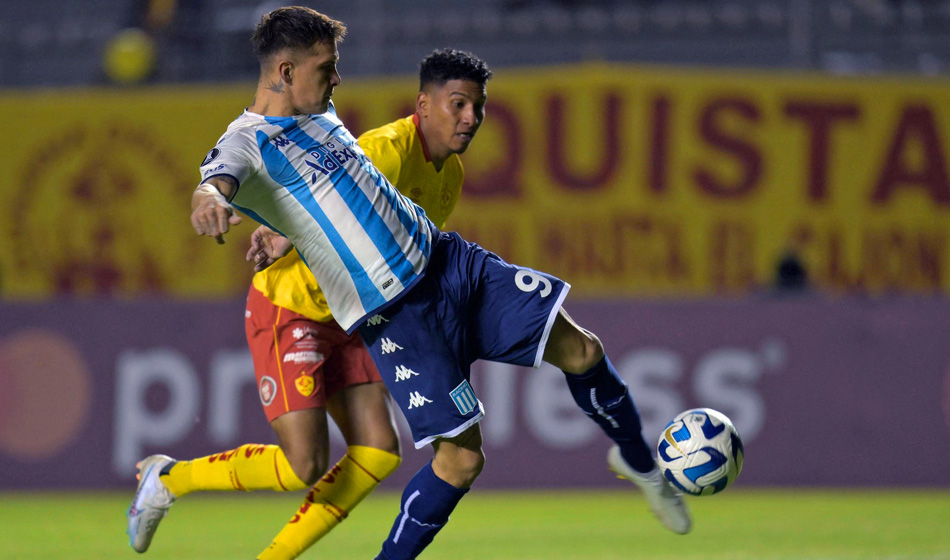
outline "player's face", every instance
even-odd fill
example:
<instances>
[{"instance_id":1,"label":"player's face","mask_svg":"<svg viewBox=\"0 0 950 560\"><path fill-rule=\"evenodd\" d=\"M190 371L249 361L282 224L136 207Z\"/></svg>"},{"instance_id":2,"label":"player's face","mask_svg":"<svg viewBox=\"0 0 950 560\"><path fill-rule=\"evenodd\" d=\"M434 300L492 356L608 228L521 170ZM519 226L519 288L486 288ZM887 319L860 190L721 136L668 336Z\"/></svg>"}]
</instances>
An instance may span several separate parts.
<instances>
[{"instance_id":1,"label":"player's face","mask_svg":"<svg viewBox=\"0 0 950 560\"><path fill-rule=\"evenodd\" d=\"M469 80L458 79L448 81L442 85L429 84L422 94L426 98L418 108L427 125L425 130L426 142L431 153L460 154L466 150L485 117L485 107L487 96L485 85Z\"/></svg>"},{"instance_id":2,"label":"player's face","mask_svg":"<svg viewBox=\"0 0 950 560\"><path fill-rule=\"evenodd\" d=\"M293 77L289 87L295 111L301 114L318 114L326 112L335 87L339 85L342 80L337 68L339 56L336 44L317 43L297 56L294 66Z\"/></svg>"}]
</instances>

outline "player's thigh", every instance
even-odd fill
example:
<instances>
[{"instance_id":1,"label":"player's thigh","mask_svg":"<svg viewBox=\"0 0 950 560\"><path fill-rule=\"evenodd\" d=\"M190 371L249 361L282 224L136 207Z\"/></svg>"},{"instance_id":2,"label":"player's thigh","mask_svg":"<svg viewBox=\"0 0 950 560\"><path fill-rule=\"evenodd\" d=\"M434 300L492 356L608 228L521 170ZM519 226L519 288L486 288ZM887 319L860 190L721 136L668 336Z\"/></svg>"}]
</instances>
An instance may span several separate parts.
<instances>
[{"instance_id":1,"label":"player's thigh","mask_svg":"<svg viewBox=\"0 0 950 560\"><path fill-rule=\"evenodd\" d=\"M323 372L327 395L327 409L340 429L348 445L365 445L398 454L399 446L394 424L389 393L383 384L377 368L360 336L355 334L349 335L336 346L334 354L325 362Z\"/></svg>"},{"instance_id":2,"label":"player's thigh","mask_svg":"<svg viewBox=\"0 0 950 560\"><path fill-rule=\"evenodd\" d=\"M335 323L330 326L313 321L288 309L276 306L252 287L248 296L246 318L246 334L258 384L259 396L268 421L272 422L280 416L290 412L325 406L326 390L322 372L325 362L333 356L336 347L345 335Z\"/></svg>"},{"instance_id":3,"label":"player's thigh","mask_svg":"<svg viewBox=\"0 0 950 560\"><path fill-rule=\"evenodd\" d=\"M408 294L361 327L359 331L397 407L406 419L416 448L426 446L436 438L453 437L480 420L485 412L469 382L469 362L459 356L464 346L464 330L460 326L454 307L443 305L449 298L443 297L434 277L427 274Z\"/></svg>"},{"instance_id":4,"label":"player's thigh","mask_svg":"<svg viewBox=\"0 0 950 560\"><path fill-rule=\"evenodd\" d=\"M342 433L348 445L355 445L377 448L397 455L400 453L398 436L395 425L389 392L381 381L348 386L330 396L327 400L327 409Z\"/></svg>"},{"instance_id":5,"label":"player's thigh","mask_svg":"<svg viewBox=\"0 0 950 560\"><path fill-rule=\"evenodd\" d=\"M472 307L466 315L470 317L467 328L470 334L469 338L475 346L476 358L484 359L526 366L536 366L540 364L547 338L558 316L558 312L570 286L554 276L528 268L507 263L492 254L484 262L478 287L477 297L473 299Z\"/></svg>"}]
</instances>

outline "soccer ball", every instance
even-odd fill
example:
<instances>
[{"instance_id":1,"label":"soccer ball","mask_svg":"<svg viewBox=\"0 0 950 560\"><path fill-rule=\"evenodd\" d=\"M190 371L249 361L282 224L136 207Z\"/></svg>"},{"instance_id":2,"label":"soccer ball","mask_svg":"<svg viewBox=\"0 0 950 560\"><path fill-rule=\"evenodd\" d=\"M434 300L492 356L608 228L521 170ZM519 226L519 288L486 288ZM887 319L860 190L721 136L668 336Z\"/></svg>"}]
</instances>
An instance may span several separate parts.
<instances>
[{"instance_id":1,"label":"soccer ball","mask_svg":"<svg viewBox=\"0 0 950 560\"><path fill-rule=\"evenodd\" d=\"M666 479L683 492L695 496L704 496L720 492L733 482L740 472L743 464L743 444L737 431L729 418L717 411L707 408L698 408L685 411L676 416L666 427L660 437L657 448L657 462Z\"/></svg>"}]
</instances>

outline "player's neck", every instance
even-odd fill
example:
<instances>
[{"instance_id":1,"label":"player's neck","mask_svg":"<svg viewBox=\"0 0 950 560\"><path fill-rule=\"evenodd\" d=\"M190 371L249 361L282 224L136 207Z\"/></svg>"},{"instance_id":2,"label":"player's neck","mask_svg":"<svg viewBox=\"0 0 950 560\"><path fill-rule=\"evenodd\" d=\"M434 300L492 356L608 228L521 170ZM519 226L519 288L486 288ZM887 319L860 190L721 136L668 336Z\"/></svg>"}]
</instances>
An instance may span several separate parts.
<instances>
[{"instance_id":1,"label":"player's neck","mask_svg":"<svg viewBox=\"0 0 950 560\"><path fill-rule=\"evenodd\" d=\"M289 99L289 95L284 91L283 84L277 81L277 86L272 82L262 78L258 85L254 100L247 110L254 113L266 116L282 117L285 116L293 116L297 114Z\"/></svg>"},{"instance_id":2,"label":"player's neck","mask_svg":"<svg viewBox=\"0 0 950 560\"><path fill-rule=\"evenodd\" d=\"M440 172L446 160L450 154L448 154L444 157L440 157L430 153L431 161L435 168L437 172Z\"/></svg>"}]
</instances>

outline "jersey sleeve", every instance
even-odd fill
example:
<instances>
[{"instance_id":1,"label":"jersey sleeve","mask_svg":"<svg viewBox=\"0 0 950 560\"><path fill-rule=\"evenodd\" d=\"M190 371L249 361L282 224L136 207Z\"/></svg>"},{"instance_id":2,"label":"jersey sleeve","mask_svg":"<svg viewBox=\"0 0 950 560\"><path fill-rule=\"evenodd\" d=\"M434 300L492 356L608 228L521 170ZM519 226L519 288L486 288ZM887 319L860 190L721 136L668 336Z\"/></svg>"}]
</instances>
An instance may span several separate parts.
<instances>
[{"instance_id":1,"label":"jersey sleeve","mask_svg":"<svg viewBox=\"0 0 950 560\"><path fill-rule=\"evenodd\" d=\"M200 167L201 180L205 181L213 177L226 176L231 178L237 182L238 188L247 178L253 174L258 166L255 160L255 146L241 130L227 133L218 141L217 145L208 152Z\"/></svg>"}]
</instances>

